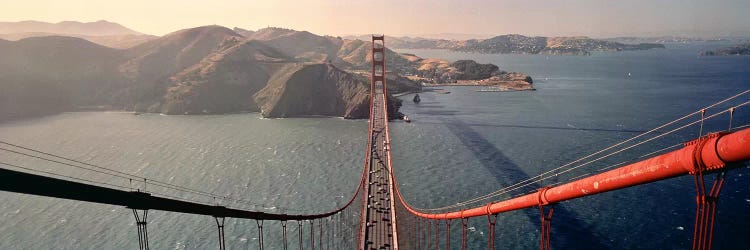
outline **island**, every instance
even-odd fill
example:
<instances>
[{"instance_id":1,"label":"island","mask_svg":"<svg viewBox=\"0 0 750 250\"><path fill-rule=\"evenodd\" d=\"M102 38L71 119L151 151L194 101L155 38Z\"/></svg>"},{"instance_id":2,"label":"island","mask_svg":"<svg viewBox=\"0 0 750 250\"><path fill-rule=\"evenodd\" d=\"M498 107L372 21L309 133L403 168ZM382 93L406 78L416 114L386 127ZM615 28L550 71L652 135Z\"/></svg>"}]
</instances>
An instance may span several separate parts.
<instances>
[{"instance_id":1,"label":"island","mask_svg":"<svg viewBox=\"0 0 750 250\"><path fill-rule=\"evenodd\" d=\"M499 90L512 91L534 90L532 78L526 74L518 72L510 72L498 69L500 68L493 64L481 64L471 60L459 60L452 63L446 60L438 59L422 59L419 66L408 78L418 82L424 86L485 86L494 87Z\"/></svg>"},{"instance_id":2,"label":"island","mask_svg":"<svg viewBox=\"0 0 750 250\"><path fill-rule=\"evenodd\" d=\"M744 55L750 55L750 42L746 43L744 43L733 46L725 47L714 50L700 52L699 56L721 56Z\"/></svg>"}]
</instances>

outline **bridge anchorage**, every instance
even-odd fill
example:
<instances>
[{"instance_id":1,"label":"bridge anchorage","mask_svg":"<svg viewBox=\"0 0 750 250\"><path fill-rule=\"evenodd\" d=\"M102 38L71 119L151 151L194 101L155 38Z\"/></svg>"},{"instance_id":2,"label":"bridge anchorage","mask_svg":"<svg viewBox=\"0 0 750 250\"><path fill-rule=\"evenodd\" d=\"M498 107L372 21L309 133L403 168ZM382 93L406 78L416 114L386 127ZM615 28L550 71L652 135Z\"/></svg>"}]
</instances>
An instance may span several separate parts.
<instances>
[{"instance_id":1,"label":"bridge anchorage","mask_svg":"<svg viewBox=\"0 0 750 250\"><path fill-rule=\"evenodd\" d=\"M268 213L219 205L216 201L221 200L227 203L257 205L250 201L229 197L147 178L45 152L0 140L0 151L7 153L101 174L125 181L139 180L145 189L134 191L131 187L50 172L0 160L0 190L4 191L121 206L131 209L135 218L140 249L149 249L149 237L147 227L149 209L209 216L214 218L218 233L219 249L227 249L224 231L226 218L255 220L258 234L257 249L264 249L269 233L276 232L282 242L275 242L275 248L322 249L438 249L442 246L450 250L453 240L451 227L455 220L460 223L460 249L477 248L469 245L470 218L486 219L488 232L486 247L495 250L495 230L499 214L522 209L539 209L540 223L539 249L551 249L553 204L597 194L686 175L693 175L696 189L696 206L692 249L711 249L719 196L729 170L739 167L750 158L750 124L736 127L732 124L735 112L750 104L749 96L750 89L643 133L527 179L502 188L492 193L440 208L417 208L408 203L400 192L391 155L393 148L389 131L388 99L385 36L372 36L372 70L370 80L370 112L365 160L359 180L349 200L329 212L313 214ZM565 182L534 189L540 182L592 164L665 136L699 125L698 139L655 151L628 164L615 164ZM728 115L729 127L724 131L704 134L704 122ZM192 195L204 200L186 199L158 192L156 188ZM705 181L708 175L715 175L712 184ZM734 105L726 109L719 109L720 105ZM147 184L155 190L145 191Z\"/></svg>"}]
</instances>

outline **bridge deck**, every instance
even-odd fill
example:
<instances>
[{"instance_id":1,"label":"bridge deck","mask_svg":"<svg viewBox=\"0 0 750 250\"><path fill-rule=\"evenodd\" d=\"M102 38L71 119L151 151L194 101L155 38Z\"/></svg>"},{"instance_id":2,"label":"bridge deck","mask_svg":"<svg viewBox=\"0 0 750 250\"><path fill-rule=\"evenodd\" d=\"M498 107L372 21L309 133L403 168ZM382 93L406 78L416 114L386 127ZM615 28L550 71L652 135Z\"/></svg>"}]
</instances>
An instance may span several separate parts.
<instances>
[{"instance_id":1,"label":"bridge deck","mask_svg":"<svg viewBox=\"0 0 750 250\"><path fill-rule=\"evenodd\" d=\"M393 206L394 202L393 195L393 189L390 177L387 156L388 144L385 131L387 119L385 108L385 97L382 87L382 83L374 84L375 89L373 101L373 114L371 122L373 127L370 137L371 149L366 179L366 191L365 202L366 206L365 213L365 230L364 245L363 249L398 249L395 240L395 214Z\"/></svg>"}]
</instances>

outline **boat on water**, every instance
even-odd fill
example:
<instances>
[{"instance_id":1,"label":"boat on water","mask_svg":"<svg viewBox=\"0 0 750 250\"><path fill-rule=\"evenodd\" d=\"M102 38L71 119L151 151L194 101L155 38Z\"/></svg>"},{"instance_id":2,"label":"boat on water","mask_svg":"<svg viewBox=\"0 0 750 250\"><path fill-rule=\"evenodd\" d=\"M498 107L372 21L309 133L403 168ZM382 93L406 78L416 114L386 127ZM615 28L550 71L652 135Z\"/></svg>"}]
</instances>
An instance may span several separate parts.
<instances>
[{"instance_id":1,"label":"boat on water","mask_svg":"<svg viewBox=\"0 0 750 250\"><path fill-rule=\"evenodd\" d=\"M413 99L414 104L415 103L417 103L421 102L421 99L419 95L417 94L416 94Z\"/></svg>"},{"instance_id":2,"label":"boat on water","mask_svg":"<svg viewBox=\"0 0 750 250\"><path fill-rule=\"evenodd\" d=\"M410 119L407 115L403 115L402 119L403 121L408 123L412 121Z\"/></svg>"}]
</instances>

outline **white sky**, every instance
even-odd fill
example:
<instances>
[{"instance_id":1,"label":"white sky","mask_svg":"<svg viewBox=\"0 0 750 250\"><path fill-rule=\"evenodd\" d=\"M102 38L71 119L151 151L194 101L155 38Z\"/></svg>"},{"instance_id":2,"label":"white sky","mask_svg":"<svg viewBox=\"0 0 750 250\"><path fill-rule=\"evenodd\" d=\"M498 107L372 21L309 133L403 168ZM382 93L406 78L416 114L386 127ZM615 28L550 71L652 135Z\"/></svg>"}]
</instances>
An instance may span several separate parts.
<instances>
[{"instance_id":1,"label":"white sky","mask_svg":"<svg viewBox=\"0 0 750 250\"><path fill-rule=\"evenodd\" d=\"M0 0L0 21L34 20L56 22L67 20L84 21L109 20L148 34L161 35L180 29L213 24L229 27L239 27L253 30L270 26L306 30L319 34L335 35L381 33L396 35L412 35L441 33L492 34L516 33L530 35L560 36L565 35L585 35L595 37L673 35L704 36L730 35L745 36L750 34L750 0L718 0L714 1L676 0L633 0L621 1L599 0L545 0L539 1L505 0L488 1L472 0L385 0L381 1L341 0L260 1L250 0L224 0L208 1L186 0L128 0L124 1L58 0Z\"/></svg>"}]
</instances>

